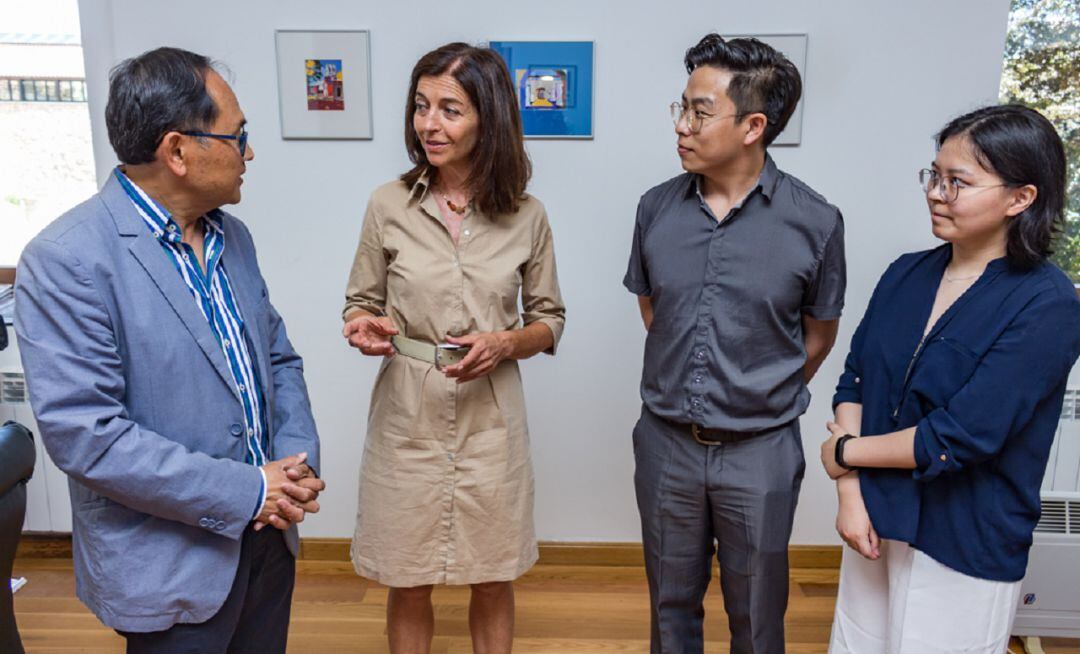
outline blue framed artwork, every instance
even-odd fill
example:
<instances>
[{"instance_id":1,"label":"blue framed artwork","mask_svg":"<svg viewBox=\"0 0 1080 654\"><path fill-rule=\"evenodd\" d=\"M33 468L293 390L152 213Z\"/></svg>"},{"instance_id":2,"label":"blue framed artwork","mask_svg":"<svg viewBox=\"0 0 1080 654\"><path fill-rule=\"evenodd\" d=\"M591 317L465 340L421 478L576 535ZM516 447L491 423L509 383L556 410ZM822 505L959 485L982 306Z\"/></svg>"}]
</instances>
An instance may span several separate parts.
<instances>
[{"instance_id":1,"label":"blue framed artwork","mask_svg":"<svg viewBox=\"0 0 1080 654\"><path fill-rule=\"evenodd\" d=\"M504 57L516 88L526 138L592 138L593 70L593 41L491 41L489 47Z\"/></svg>"}]
</instances>

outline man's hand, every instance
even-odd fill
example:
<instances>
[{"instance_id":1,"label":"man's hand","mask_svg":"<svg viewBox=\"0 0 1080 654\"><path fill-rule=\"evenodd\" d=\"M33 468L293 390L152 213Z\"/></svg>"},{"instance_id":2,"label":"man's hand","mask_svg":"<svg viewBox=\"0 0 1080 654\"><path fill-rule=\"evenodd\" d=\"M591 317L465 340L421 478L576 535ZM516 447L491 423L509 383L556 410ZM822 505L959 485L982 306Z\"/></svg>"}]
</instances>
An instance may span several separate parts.
<instances>
[{"instance_id":1,"label":"man's hand","mask_svg":"<svg viewBox=\"0 0 1080 654\"><path fill-rule=\"evenodd\" d=\"M351 346L356 348L366 355L392 357L395 352L389 338L399 333L388 317L378 317L370 315L362 315L346 322L343 329L343 335Z\"/></svg>"},{"instance_id":2,"label":"man's hand","mask_svg":"<svg viewBox=\"0 0 1080 654\"><path fill-rule=\"evenodd\" d=\"M821 445L821 460L826 472L830 478L834 480L852 471L839 465L835 457L835 452L836 442L839 438L849 434L844 428L833 422L828 422L827 427L830 432L830 437Z\"/></svg>"},{"instance_id":3,"label":"man's hand","mask_svg":"<svg viewBox=\"0 0 1080 654\"><path fill-rule=\"evenodd\" d=\"M282 488L294 504L303 509L305 513L316 513L321 509L316 497L325 489L326 485L324 481L318 478L305 462L297 466L286 468L286 475L291 483L283 484Z\"/></svg>"},{"instance_id":4,"label":"man's hand","mask_svg":"<svg viewBox=\"0 0 1080 654\"><path fill-rule=\"evenodd\" d=\"M457 364L443 368L443 372L447 377L456 378L459 383L469 381L490 373L501 362L510 356L513 351L513 345L510 335L506 332L472 334L459 337L447 336L446 341L451 344L469 347L470 349L463 360Z\"/></svg>"},{"instance_id":5,"label":"man's hand","mask_svg":"<svg viewBox=\"0 0 1080 654\"><path fill-rule=\"evenodd\" d=\"M303 453L268 463L261 467L266 477L266 496L262 509L255 521L255 531L260 530L268 524L280 530L286 530L292 524L302 522L306 513L318 512L319 506L315 498L325 487L325 483L312 476L310 469L305 462L308 454Z\"/></svg>"}]
</instances>

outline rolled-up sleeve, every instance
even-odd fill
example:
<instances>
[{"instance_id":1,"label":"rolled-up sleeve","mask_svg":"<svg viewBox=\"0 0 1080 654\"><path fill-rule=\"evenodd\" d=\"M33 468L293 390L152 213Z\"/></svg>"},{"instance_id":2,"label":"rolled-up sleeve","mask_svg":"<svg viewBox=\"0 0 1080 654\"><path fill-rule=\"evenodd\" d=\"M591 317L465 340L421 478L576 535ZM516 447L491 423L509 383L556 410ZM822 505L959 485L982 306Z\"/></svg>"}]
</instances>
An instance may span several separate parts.
<instances>
[{"instance_id":1,"label":"rolled-up sleeve","mask_svg":"<svg viewBox=\"0 0 1080 654\"><path fill-rule=\"evenodd\" d=\"M561 339L565 322L565 308L558 281L552 232L545 212L541 212L534 232L531 254L523 269L521 293L522 307L522 321L525 326L538 322L547 326L553 334L553 345L545 353L554 354Z\"/></svg>"},{"instance_id":2,"label":"rolled-up sleeve","mask_svg":"<svg viewBox=\"0 0 1080 654\"><path fill-rule=\"evenodd\" d=\"M1009 437L1022 431L1038 410L1060 410L1060 405L1048 406L1047 401L1056 392L1060 392L1071 368L1080 354L1080 300L1060 293L1047 293L1032 301L1001 334L984 356L968 381L945 405L929 413L916 426L914 451L917 467L913 474L916 479L926 481L985 461L1001 451Z\"/></svg>"},{"instance_id":3,"label":"rolled-up sleeve","mask_svg":"<svg viewBox=\"0 0 1080 654\"><path fill-rule=\"evenodd\" d=\"M840 318L844 304L844 299L846 288L846 262L844 244L844 228L842 216L837 210L836 220L832 230L825 242L815 274L804 295L801 310L808 317L818 320L834 320Z\"/></svg>"},{"instance_id":4,"label":"rolled-up sleeve","mask_svg":"<svg viewBox=\"0 0 1080 654\"><path fill-rule=\"evenodd\" d=\"M644 206L645 202L644 197L639 203L637 211L629 261L627 271L623 281L624 286L631 292L640 296L651 296L652 292L642 246L644 229L642 225L642 218L645 211Z\"/></svg>"},{"instance_id":5,"label":"rolled-up sleeve","mask_svg":"<svg viewBox=\"0 0 1080 654\"><path fill-rule=\"evenodd\" d=\"M383 235L375 200L371 199L364 217L359 244L357 248L347 285L343 318L358 310L363 310L376 315L385 314L387 279L387 262L383 247Z\"/></svg>"},{"instance_id":6,"label":"rolled-up sleeve","mask_svg":"<svg viewBox=\"0 0 1080 654\"><path fill-rule=\"evenodd\" d=\"M843 372L840 377L833 397L832 404L834 410L839 404L847 402L851 403L862 404L863 400L862 391L862 353L872 309L873 303L872 301L852 338L851 348L846 358Z\"/></svg>"}]
</instances>

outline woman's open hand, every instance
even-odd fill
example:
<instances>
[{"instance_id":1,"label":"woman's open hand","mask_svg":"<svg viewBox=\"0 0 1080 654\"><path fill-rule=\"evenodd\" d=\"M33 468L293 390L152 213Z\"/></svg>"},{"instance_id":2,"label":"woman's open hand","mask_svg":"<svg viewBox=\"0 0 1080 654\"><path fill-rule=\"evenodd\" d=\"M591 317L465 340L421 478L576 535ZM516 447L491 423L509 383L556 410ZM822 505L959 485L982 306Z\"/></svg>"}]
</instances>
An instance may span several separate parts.
<instances>
[{"instance_id":1,"label":"woman's open hand","mask_svg":"<svg viewBox=\"0 0 1080 654\"><path fill-rule=\"evenodd\" d=\"M343 335L351 346L357 348L365 355L390 357L394 355L395 351L389 337L399 334L388 317L380 317L369 315L364 315L352 319L346 322L343 329Z\"/></svg>"}]
</instances>

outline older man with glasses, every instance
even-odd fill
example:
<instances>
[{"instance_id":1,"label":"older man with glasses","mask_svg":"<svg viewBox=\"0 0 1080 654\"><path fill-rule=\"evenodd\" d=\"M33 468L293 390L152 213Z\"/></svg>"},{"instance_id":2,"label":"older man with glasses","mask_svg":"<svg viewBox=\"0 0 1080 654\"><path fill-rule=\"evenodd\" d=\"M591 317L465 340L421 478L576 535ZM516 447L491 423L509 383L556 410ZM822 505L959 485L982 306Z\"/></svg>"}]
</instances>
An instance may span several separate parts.
<instances>
[{"instance_id":1,"label":"older man with glasses","mask_svg":"<svg viewBox=\"0 0 1080 654\"><path fill-rule=\"evenodd\" d=\"M841 212L800 181L777 169L766 149L786 125L801 94L798 70L782 55L756 39L725 40L712 33L687 52L685 62L690 77L681 101L671 106L684 173L648 191L640 200L625 286L637 296L647 334L641 390L644 408L633 434L636 464L635 483L641 516L652 611L652 653L700 653L703 648L703 598L711 578L711 556L716 552L734 653L777 654L784 652L784 618L788 595L787 547L805 464L798 421L810 401L807 385L834 343L846 286Z\"/></svg>"},{"instance_id":2,"label":"older man with glasses","mask_svg":"<svg viewBox=\"0 0 1080 654\"><path fill-rule=\"evenodd\" d=\"M106 119L109 139L121 163L97 195L58 218L26 247L19 266L16 294L16 328L32 404L44 443L54 461L70 478L76 594L101 620L127 638L127 652L285 652L298 539L295 524L317 510L319 443L303 377L302 361L289 342L282 319L271 305L248 228L219 207L240 202L242 177L253 156L238 99L206 57L178 49L161 48L121 62L111 73Z\"/></svg>"}]
</instances>

